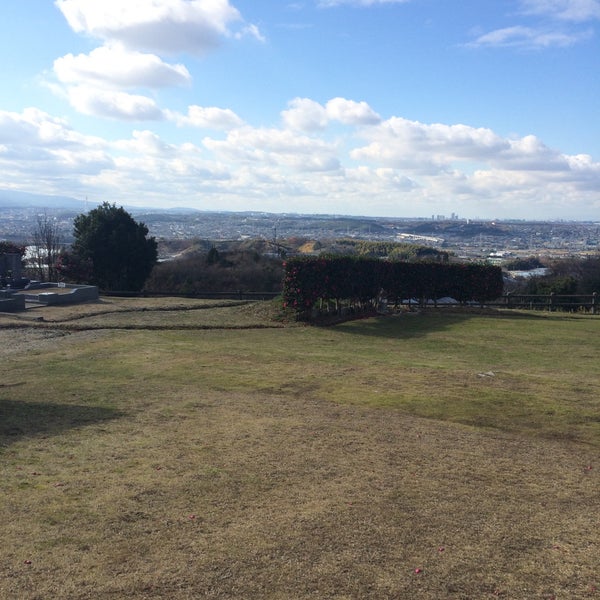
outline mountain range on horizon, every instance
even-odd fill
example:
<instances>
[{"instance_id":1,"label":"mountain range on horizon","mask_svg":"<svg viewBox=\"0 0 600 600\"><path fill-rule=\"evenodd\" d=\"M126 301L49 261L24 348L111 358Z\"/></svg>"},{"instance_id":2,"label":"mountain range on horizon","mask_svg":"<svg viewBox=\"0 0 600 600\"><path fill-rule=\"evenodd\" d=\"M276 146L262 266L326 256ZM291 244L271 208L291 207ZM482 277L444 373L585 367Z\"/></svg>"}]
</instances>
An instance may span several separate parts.
<instances>
[{"instance_id":1,"label":"mountain range on horizon","mask_svg":"<svg viewBox=\"0 0 600 600\"><path fill-rule=\"evenodd\" d=\"M34 208L56 210L66 210L78 212L87 212L97 207L96 203L67 196L49 195L18 191L14 190L0 189L0 210L4 208L15 209L32 209ZM147 212L192 213L201 212L196 209L189 207L180 207L165 209L161 209L145 207L134 207L122 205L126 210L134 213Z\"/></svg>"},{"instance_id":2,"label":"mountain range on horizon","mask_svg":"<svg viewBox=\"0 0 600 600\"><path fill-rule=\"evenodd\" d=\"M38 194L13 190L0 189L0 208L36 208L59 209L67 209L81 211L86 209L87 202L70 197L63 196Z\"/></svg>"},{"instance_id":3,"label":"mountain range on horizon","mask_svg":"<svg viewBox=\"0 0 600 600\"><path fill-rule=\"evenodd\" d=\"M0 209L40 209L73 211L77 213L90 211L97 207L98 203L66 196L38 194L13 190L0 189ZM339 217L343 218L375 220L379 217L369 217L345 215L312 214L280 213L267 213L263 211L231 211L215 209L198 209L190 207L176 207L162 208L143 206L130 206L116 202L115 203L134 215L158 213L175 214L190 214L195 213L239 215L248 214L271 214L281 216L290 216L322 218Z\"/></svg>"}]
</instances>

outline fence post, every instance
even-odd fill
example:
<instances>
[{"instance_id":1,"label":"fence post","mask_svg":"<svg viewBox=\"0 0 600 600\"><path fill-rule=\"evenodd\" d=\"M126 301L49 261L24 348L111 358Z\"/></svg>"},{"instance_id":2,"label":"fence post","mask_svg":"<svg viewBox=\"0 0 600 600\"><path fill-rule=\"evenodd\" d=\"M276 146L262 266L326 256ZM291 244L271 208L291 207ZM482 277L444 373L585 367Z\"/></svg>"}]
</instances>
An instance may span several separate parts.
<instances>
[{"instance_id":1,"label":"fence post","mask_svg":"<svg viewBox=\"0 0 600 600\"><path fill-rule=\"evenodd\" d=\"M549 306L548 310L551 312L553 311L554 303L554 299L555 293L553 292L551 292L549 296L548 304Z\"/></svg>"},{"instance_id":2,"label":"fence post","mask_svg":"<svg viewBox=\"0 0 600 600\"><path fill-rule=\"evenodd\" d=\"M595 315L596 313L597 299L597 292L593 292L592 297L592 305L591 309L592 315Z\"/></svg>"}]
</instances>

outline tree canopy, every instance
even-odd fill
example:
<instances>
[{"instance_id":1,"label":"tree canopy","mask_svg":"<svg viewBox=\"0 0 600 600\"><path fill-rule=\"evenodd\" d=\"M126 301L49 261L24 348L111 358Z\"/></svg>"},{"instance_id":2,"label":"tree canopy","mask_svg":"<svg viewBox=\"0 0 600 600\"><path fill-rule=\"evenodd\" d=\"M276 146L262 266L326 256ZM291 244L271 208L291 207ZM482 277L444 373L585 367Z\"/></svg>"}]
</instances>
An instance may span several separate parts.
<instances>
[{"instance_id":1,"label":"tree canopy","mask_svg":"<svg viewBox=\"0 0 600 600\"><path fill-rule=\"evenodd\" d=\"M74 221L74 242L72 246L72 263L89 265L89 282L105 290L140 291L157 261L157 243L153 237L148 237L148 229L144 223L136 222L130 214L121 207L106 202L87 213L78 215Z\"/></svg>"},{"instance_id":2,"label":"tree canopy","mask_svg":"<svg viewBox=\"0 0 600 600\"><path fill-rule=\"evenodd\" d=\"M38 215L35 227L32 232L32 237L33 269L37 276L42 281L51 281L56 279L57 275L57 262L61 251L62 239L59 226L56 220L49 217L46 212L42 215Z\"/></svg>"},{"instance_id":3,"label":"tree canopy","mask_svg":"<svg viewBox=\"0 0 600 600\"><path fill-rule=\"evenodd\" d=\"M9 241L0 241L0 254L20 254L22 258L26 252L26 248L24 245L20 245Z\"/></svg>"}]
</instances>

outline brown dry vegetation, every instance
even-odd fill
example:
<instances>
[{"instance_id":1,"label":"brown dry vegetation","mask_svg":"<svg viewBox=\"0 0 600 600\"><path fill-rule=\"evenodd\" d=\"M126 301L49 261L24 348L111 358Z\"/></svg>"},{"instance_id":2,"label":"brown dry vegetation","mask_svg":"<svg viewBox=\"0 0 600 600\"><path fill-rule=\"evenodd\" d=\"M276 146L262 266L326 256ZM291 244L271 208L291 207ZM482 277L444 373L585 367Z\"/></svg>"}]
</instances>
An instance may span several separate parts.
<instances>
[{"instance_id":1,"label":"brown dry vegetation","mask_svg":"<svg viewBox=\"0 0 600 600\"><path fill-rule=\"evenodd\" d=\"M509 317L501 325L485 314L459 322L457 316L407 316L394 320L372 320L325 329L283 327L267 304L204 309L188 301L109 300L76 308L38 309L22 318L0 317L4 375L0 384L1 504L0 597L22 599L87 598L186 599L370 599L599 598L600 443L586 422L555 431L542 417L554 390L598 415L597 345L584 347L567 367L551 360L553 334L531 340L530 363L518 371L505 344L538 331L536 323ZM522 421L508 400L494 429L474 426L469 413L429 414L428 396L460 404L461 397L484 398L495 394L536 396L541 418ZM477 340L458 334L486 321L494 332L487 345L482 327ZM576 333L599 328L597 319L573 319ZM482 349L497 340L495 374L487 375L491 362ZM109 329L122 325L126 313L135 321L137 330ZM251 330L216 329L219 318L225 325L246 324ZM551 371L552 364L570 383L562 389ZM453 355L469 354L467 344L482 344L468 360ZM143 314L163 331L143 329ZM480 405L476 413L485 418L486 406Z\"/></svg>"}]
</instances>

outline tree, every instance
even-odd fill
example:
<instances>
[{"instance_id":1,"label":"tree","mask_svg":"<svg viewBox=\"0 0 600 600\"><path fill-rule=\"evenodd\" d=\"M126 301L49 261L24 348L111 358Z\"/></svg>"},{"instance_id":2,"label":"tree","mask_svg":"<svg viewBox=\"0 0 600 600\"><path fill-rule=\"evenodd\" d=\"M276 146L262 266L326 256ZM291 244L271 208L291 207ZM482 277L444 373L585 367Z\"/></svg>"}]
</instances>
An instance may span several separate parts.
<instances>
[{"instance_id":1,"label":"tree","mask_svg":"<svg viewBox=\"0 0 600 600\"><path fill-rule=\"evenodd\" d=\"M74 241L71 252L75 257L71 262L79 264L91 263L91 275L89 283L97 285L104 290L140 291L157 261L157 244L154 237L148 237L148 229L145 224L136 222L130 214L121 207L106 202L88 213L78 215L74 221Z\"/></svg>"},{"instance_id":2,"label":"tree","mask_svg":"<svg viewBox=\"0 0 600 600\"><path fill-rule=\"evenodd\" d=\"M93 278L92 260L88 259L83 259L71 252L67 251L63 251L57 261L56 268L61 280L71 283L91 282Z\"/></svg>"},{"instance_id":3,"label":"tree","mask_svg":"<svg viewBox=\"0 0 600 600\"><path fill-rule=\"evenodd\" d=\"M23 265L23 258L26 252L26 247L7 241L0 241L0 288L4 288L13 277L20 278L20 272ZM19 255L18 260L8 255Z\"/></svg>"},{"instance_id":4,"label":"tree","mask_svg":"<svg viewBox=\"0 0 600 600\"><path fill-rule=\"evenodd\" d=\"M56 265L61 249L62 242L59 225L55 220L48 217L47 212L42 215L38 215L36 225L32 233L32 250L34 266L34 271L37 277L42 281L49 281L57 279L57 270Z\"/></svg>"},{"instance_id":5,"label":"tree","mask_svg":"<svg viewBox=\"0 0 600 600\"><path fill-rule=\"evenodd\" d=\"M581 271L582 273L578 288L578 292L589 294L596 292L600 293L600 255L589 257L582 261Z\"/></svg>"},{"instance_id":6,"label":"tree","mask_svg":"<svg viewBox=\"0 0 600 600\"><path fill-rule=\"evenodd\" d=\"M26 252L26 246L18 244L8 241L0 241L0 254L20 254L22 258Z\"/></svg>"}]
</instances>

